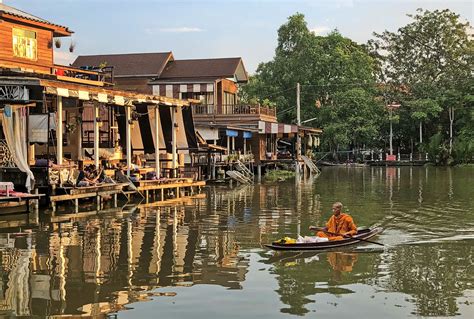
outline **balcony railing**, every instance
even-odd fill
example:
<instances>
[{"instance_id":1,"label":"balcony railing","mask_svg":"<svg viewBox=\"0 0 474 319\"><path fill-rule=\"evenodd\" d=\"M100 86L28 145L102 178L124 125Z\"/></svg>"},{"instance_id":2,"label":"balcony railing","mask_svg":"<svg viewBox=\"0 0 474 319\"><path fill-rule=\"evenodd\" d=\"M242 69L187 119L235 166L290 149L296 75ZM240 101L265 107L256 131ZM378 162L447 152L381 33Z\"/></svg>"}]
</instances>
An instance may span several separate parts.
<instances>
[{"instance_id":1,"label":"balcony railing","mask_svg":"<svg viewBox=\"0 0 474 319\"><path fill-rule=\"evenodd\" d=\"M241 104L236 104L224 105L220 108L212 104L202 104L194 107L194 114L199 114L208 115L212 114L219 115L247 114L259 114L271 116L276 117L276 108L270 108L257 105Z\"/></svg>"},{"instance_id":2,"label":"balcony railing","mask_svg":"<svg viewBox=\"0 0 474 319\"><path fill-rule=\"evenodd\" d=\"M113 83L113 67L105 67L101 68L89 67L84 67L78 68L67 66L59 65L55 65L52 69L52 74L59 76L63 76L80 80L95 81L102 82L106 84L110 84Z\"/></svg>"}]
</instances>

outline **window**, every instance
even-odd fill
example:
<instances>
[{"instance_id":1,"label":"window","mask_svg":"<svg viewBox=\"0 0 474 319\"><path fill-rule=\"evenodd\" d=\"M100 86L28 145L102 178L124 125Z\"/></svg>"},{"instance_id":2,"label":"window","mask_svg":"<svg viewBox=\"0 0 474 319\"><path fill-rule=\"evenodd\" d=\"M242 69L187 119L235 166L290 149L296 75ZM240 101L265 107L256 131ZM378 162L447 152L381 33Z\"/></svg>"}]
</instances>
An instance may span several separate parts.
<instances>
[{"instance_id":1,"label":"window","mask_svg":"<svg viewBox=\"0 0 474 319\"><path fill-rule=\"evenodd\" d=\"M20 29L13 28L13 36L12 40L13 46L13 55L16 57L24 58L32 60L37 60L37 45L36 32L28 30Z\"/></svg>"},{"instance_id":2,"label":"window","mask_svg":"<svg viewBox=\"0 0 474 319\"><path fill-rule=\"evenodd\" d=\"M225 92L224 93L224 105L233 105L237 104L236 95L231 93Z\"/></svg>"}]
</instances>

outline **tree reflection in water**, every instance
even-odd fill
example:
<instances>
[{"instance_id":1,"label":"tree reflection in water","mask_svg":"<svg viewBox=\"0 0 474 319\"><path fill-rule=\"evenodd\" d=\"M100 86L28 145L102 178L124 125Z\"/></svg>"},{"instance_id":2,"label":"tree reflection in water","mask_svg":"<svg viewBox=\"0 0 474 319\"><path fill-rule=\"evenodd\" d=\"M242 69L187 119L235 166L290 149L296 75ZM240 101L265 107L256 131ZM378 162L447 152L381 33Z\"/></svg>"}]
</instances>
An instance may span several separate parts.
<instances>
[{"instance_id":1,"label":"tree reflection in water","mask_svg":"<svg viewBox=\"0 0 474 319\"><path fill-rule=\"evenodd\" d=\"M332 251L321 253L310 252L294 253L276 253L274 257L269 261L274 263L273 271L277 276L279 287L277 291L280 295L282 302L290 307L282 308L280 312L298 315L303 315L309 312L306 305L315 302L318 294L327 293L335 295L341 295L355 292L342 286L365 281L372 277L375 271L373 265L376 263L377 255L371 254L364 254L362 261L358 263L359 257L359 253L347 252L336 252ZM356 274L349 275L352 271Z\"/></svg>"},{"instance_id":2,"label":"tree reflection in water","mask_svg":"<svg viewBox=\"0 0 474 319\"><path fill-rule=\"evenodd\" d=\"M19 234L4 229L0 235L0 316L98 315L118 311L133 303L158 296L176 298L184 308L191 309L191 303L208 303L208 295L192 294L199 289L230 302L216 303L215 307L226 313L229 305L249 310L241 316L252 317L256 310L248 308L249 298L256 304L278 304L259 313L269 316L286 314L303 315L314 310L322 312L335 310L351 314L350 301L367 305L367 311L378 316L380 308L396 315L404 311L419 316L439 316L466 315L466 308L471 306L474 277L473 264L474 197L472 185L473 170L457 168L450 171L431 167L390 170L388 174L384 168L356 169L326 169L315 184L297 184L293 181L234 188L220 187L207 187L206 199L181 207L137 210L130 214L110 213L57 216L56 220L45 220L34 226L32 231ZM354 252L294 253L271 254L260 245L307 228L311 224L322 224L328 219L328 209L335 197L348 202L359 227L381 223L387 230L376 240L387 244L387 249L375 252L368 246ZM177 292L178 288L193 297L186 300ZM159 311L166 310L164 303L154 303ZM12 221L0 221L0 225L13 225ZM165 293L155 291L166 287Z\"/></svg>"},{"instance_id":3,"label":"tree reflection in water","mask_svg":"<svg viewBox=\"0 0 474 319\"><path fill-rule=\"evenodd\" d=\"M471 289L474 282L474 268L473 264L474 246L467 240L465 243L444 243L426 246L422 244L410 246L406 245L394 250L390 258L388 267L390 271L389 280L380 279L378 284L391 291L399 291L410 295L410 301L416 305L414 314L420 316L453 316L459 314L458 298L462 297L464 291Z\"/></svg>"}]
</instances>

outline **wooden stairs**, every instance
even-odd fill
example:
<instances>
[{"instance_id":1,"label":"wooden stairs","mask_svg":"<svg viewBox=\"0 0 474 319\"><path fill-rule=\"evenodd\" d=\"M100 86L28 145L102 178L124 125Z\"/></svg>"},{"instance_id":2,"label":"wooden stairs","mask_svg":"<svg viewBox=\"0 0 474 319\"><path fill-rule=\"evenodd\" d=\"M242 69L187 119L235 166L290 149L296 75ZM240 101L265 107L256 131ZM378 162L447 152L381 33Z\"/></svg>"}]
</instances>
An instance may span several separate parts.
<instances>
[{"instance_id":1,"label":"wooden stairs","mask_svg":"<svg viewBox=\"0 0 474 319\"><path fill-rule=\"evenodd\" d=\"M303 160L305 164L308 168L312 174L314 174L319 175L321 172L314 162L311 159L304 155L301 155L301 157Z\"/></svg>"}]
</instances>

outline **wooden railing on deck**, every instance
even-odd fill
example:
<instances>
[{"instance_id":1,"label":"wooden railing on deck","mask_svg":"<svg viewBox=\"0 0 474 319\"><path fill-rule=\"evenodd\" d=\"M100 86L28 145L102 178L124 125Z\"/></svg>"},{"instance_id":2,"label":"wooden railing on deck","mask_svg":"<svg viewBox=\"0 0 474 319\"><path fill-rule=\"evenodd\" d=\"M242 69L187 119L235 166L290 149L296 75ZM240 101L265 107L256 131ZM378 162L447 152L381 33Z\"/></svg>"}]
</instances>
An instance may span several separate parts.
<instances>
[{"instance_id":1,"label":"wooden railing on deck","mask_svg":"<svg viewBox=\"0 0 474 319\"><path fill-rule=\"evenodd\" d=\"M91 67L77 68L68 66L58 65L54 65L51 73L59 77L61 76L81 80L102 82L108 85L112 85L113 81L113 68L111 67L97 68Z\"/></svg>"},{"instance_id":2,"label":"wooden railing on deck","mask_svg":"<svg viewBox=\"0 0 474 319\"><path fill-rule=\"evenodd\" d=\"M226 115L237 114L260 114L265 115L272 116L276 117L276 108L270 108L257 105L242 104L238 104L222 105L221 110L213 104L202 104L194 107L194 114L220 114Z\"/></svg>"}]
</instances>

